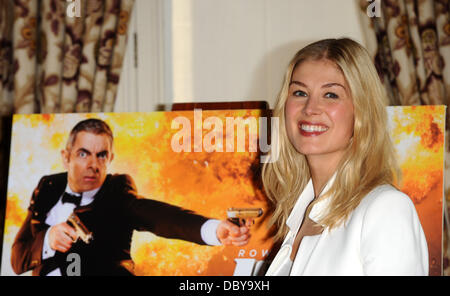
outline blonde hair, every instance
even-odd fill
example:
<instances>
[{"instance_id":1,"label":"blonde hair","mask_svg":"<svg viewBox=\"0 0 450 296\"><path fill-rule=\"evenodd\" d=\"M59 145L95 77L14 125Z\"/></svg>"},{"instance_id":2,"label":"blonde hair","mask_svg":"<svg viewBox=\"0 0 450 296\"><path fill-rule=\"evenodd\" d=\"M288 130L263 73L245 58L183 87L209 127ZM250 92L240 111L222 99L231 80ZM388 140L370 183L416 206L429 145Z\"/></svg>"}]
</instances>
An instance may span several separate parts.
<instances>
[{"instance_id":1,"label":"blonde hair","mask_svg":"<svg viewBox=\"0 0 450 296\"><path fill-rule=\"evenodd\" d=\"M280 127L279 136L279 157L277 162L263 164L262 179L267 196L273 204L274 212L268 225L275 225L278 229L275 239L279 240L284 238L288 231L286 221L299 196L309 181L310 177L310 171L305 156L296 151L287 136L285 128L285 106L292 74L296 66L307 60L315 60L326 59L336 64L341 71L349 86L354 108L354 133L346 152L338 166L334 183L321 199L328 195L332 197L326 213L322 214L319 223L331 229L343 223L352 211L356 208L367 193L377 186L383 184L392 184L399 181L400 173L395 157L395 151L390 139L387 129L387 97L376 70L367 51L355 41L347 38L340 39L326 39L311 44L300 50L291 61L287 69L282 86L272 115L279 118Z\"/></svg>"}]
</instances>

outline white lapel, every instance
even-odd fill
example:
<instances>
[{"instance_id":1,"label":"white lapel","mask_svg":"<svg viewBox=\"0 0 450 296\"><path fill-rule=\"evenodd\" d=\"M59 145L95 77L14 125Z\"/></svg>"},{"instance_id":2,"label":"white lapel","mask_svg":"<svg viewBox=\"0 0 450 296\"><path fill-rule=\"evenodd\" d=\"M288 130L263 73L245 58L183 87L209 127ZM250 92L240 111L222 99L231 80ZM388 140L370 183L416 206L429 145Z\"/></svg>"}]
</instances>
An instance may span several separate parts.
<instances>
[{"instance_id":1,"label":"white lapel","mask_svg":"<svg viewBox=\"0 0 450 296\"><path fill-rule=\"evenodd\" d=\"M314 205L311 210L309 214L309 218L315 222L318 223L318 222L326 212L331 201L331 197L330 196L322 197L330 188L334 182L336 177L335 173L329 180L322 191L319 196L319 200Z\"/></svg>"}]
</instances>

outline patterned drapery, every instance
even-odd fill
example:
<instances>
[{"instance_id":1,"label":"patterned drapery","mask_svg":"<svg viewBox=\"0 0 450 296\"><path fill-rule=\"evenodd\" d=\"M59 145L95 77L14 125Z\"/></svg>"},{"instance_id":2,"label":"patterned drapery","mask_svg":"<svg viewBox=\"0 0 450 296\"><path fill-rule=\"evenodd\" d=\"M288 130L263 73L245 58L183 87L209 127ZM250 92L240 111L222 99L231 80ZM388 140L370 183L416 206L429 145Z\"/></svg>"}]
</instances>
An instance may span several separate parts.
<instances>
[{"instance_id":1,"label":"patterned drapery","mask_svg":"<svg viewBox=\"0 0 450 296\"><path fill-rule=\"evenodd\" d=\"M60 113L83 112L109 112L113 111L127 39L127 29L133 6L135 0L0 0L0 214L0 242L3 235L4 208L6 193L11 117L15 113Z\"/></svg>"},{"instance_id":2,"label":"patterned drapery","mask_svg":"<svg viewBox=\"0 0 450 296\"><path fill-rule=\"evenodd\" d=\"M128 25L134 0L22 0L1 0L0 5L0 110L2 115L17 113L101 112L109 112L113 109L126 43Z\"/></svg>"},{"instance_id":3,"label":"patterned drapery","mask_svg":"<svg viewBox=\"0 0 450 296\"><path fill-rule=\"evenodd\" d=\"M374 0L359 0L361 21L368 49L372 56L380 76L390 97L391 105L446 105L447 109L444 186L448 214L450 210L450 111L448 107L450 100L450 0ZM450 241L448 225L444 224L444 274L450 275L449 257Z\"/></svg>"}]
</instances>

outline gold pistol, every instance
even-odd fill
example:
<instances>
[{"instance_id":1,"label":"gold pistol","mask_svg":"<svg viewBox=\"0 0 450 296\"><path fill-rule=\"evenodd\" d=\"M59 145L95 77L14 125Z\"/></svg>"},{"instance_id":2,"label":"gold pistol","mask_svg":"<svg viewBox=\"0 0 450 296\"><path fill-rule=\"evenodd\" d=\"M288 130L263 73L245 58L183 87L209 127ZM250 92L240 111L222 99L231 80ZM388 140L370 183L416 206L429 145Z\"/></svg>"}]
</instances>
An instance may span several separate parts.
<instances>
[{"instance_id":1,"label":"gold pistol","mask_svg":"<svg viewBox=\"0 0 450 296\"><path fill-rule=\"evenodd\" d=\"M73 212L69 217L67 221L71 226L75 228L76 233L77 233L79 238L80 238L87 244L88 244L93 240L93 236L92 234L82 222L79 218L78 215Z\"/></svg>"},{"instance_id":2,"label":"gold pistol","mask_svg":"<svg viewBox=\"0 0 450 296\"><path fill-rule=\"evenodd\" d=\"M243 220L252 218L256 218L262 216L263 212L264 211L260 208L231 208L227 209L227 216L228 220L237 225L240 226L246 222L243 223Z\"/></svg>"}]
</instances>

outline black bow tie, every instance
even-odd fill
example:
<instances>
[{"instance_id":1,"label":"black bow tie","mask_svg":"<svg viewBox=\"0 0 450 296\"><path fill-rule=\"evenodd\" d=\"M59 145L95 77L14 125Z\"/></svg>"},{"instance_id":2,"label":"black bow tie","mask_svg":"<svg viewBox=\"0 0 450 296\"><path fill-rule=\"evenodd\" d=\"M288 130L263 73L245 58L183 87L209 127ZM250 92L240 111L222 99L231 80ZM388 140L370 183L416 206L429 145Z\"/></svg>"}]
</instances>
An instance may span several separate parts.
<instances>
[{"instance_id":1,"label":"black bow tie","mask_svg":"<svg viewBox=\"0 0 450 296\"><path fill-rule=\"evenodd\" d=\"M62 202L63 204L66 203L66 202L76 204L74 205L79 206L80 205L82 196L80 195L76 195L65 192L64 193L62 198Z\"/></svg>"}]
</instances>

